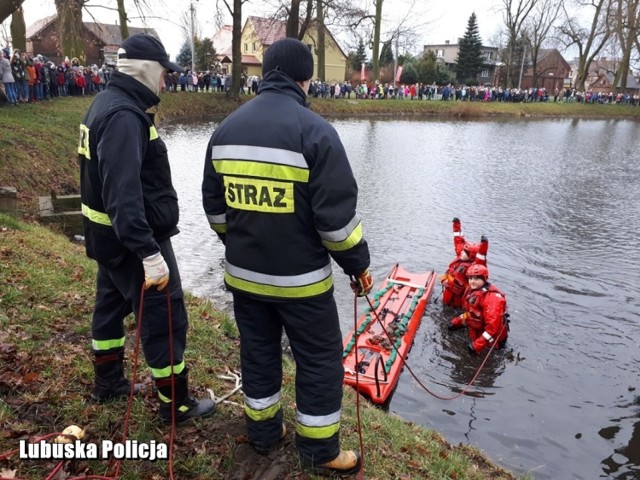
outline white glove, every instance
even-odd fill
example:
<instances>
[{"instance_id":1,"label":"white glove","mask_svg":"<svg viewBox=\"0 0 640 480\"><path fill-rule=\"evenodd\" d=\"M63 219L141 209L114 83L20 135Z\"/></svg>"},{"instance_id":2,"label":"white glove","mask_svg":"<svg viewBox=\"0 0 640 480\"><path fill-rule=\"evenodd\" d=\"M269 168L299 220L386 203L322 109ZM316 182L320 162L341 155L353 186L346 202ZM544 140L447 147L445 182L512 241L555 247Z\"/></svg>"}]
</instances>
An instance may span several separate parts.
<instances>
[{"instance_id":1,"label":"white glove","mask_svg":"<svg viewBox=\"0 0 640 480\"><path fill-rule=\"evenodd\" d=\"M164 289L167 285L169 281L169 269L161 253L159 252L155 254L145 258L142 260L145 274L144 288L145 290L154 285L158 286L157 290L159 291Z\"/></svg>"}]
</instances>

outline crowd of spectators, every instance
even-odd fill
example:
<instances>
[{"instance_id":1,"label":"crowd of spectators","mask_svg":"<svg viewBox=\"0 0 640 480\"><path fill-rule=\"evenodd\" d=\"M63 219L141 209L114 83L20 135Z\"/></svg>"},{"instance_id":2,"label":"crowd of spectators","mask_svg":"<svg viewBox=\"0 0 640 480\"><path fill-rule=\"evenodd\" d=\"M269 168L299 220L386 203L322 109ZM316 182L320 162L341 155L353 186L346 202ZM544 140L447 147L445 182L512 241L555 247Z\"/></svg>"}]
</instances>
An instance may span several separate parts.
<instances>
[{"instance_id":1,"label":"crowd of spectators","mask_svg":"<svg viewBox=\"0 0 640 480\"><path fill-rule=\"evenodd\" d=\"M310 90L310 95L321 98L342 98L412 100L466 101L475 102L509 102L526 103L535 102L588 103L628 105L640 106L640 96L636 94L607 92L579 91L574 88L555 89L552 93L545 88L515 88L509 89L498 86L481 86L422 84L402 85L384 84L376 82L372 83L363 83L353 86L347 82L329 84L317 81L312 83Z\"/></svg>"},{"instance_id":2,"label":"crowd of spectators","mask_svg":"<svg viewBox=\"0 0 640 480\"><path fill-rule=\"evenodd\" d=\"M311 83L309 95L318 98L342 98L369 99L463 101L478 102L567 102L630 105L640 106L640 98L638 94L584 91L578 91L574 88L556 89L549 93L545 88L509 89L498 86L481 86L421 84L397 85L375 82L352 85L348 82L322 82L318 80ZM3 48L0 57L0 104L15 106L25 103L36 103L58 97L92 95L104 89L114 68L105 64L100 67L96 65L81 66L77 58L66 59L57 65L42 55L31 56L16 49L12 52L7 48ZM225 92L231 87L232 75L208 71L195 72L188 69L182 73L166 73L165 86L167 92ZM243 74L240 89L241 94L257 94L260 78Z\"/></svg>"},{"instance_id":3,"label":"crowd of spectators","mask_svg":"<svg viewBox=\"0 0 640 480\"><path fill-rule=\"evenodd\" d=\"M0 99L10 106L18 106L25 103L35 103L63 96L71 96L92 95L104 89L113 69L105 65L99 68L96 64L89 66L82 66L77 58L67 59L57 65L42 55L31 56L16 49L11 53L8 48L3 48L0 57Z\"/></svg>"}]
</instances>

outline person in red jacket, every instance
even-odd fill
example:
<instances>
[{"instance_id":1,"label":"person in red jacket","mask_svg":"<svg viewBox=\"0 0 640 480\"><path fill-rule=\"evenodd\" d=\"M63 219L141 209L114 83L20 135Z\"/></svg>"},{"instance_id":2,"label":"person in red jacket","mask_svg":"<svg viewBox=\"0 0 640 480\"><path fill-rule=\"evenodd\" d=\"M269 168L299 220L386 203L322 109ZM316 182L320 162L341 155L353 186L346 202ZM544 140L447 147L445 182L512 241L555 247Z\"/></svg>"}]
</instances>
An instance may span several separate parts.
<instances>
[{"instance_id":1,"label":"person in red jacket","mask_svg":"<svg viewBox=\"0 0 640 480\"><path fill-rule=\"evenodd\" d=\"M450 264L445 274L439 278L443 286L443 304L458 308L462 307L464 295L467 285L466 272L469 266L473 264L486 265L486 257L488 250L488 239L482 235L480 244L465 241L460 220L455 216L452 221L453 225L453 238L456 257Z\"/></svg>"},{"instance_id":2,"label":"person in red jacket","mask_svg":"<svg viewBox=\"0 0 640 480\"><path fill-rule=\"evenodd\" d=\"M467 326L470 341L469 346L470 353L477 354L497 342L496 348L500 349L504 346L507 340L509 328L508 321L507 305L505 295L496 287L488 282L488 269L485 265L474 264L468 268L466 274L469 285L463 303L464 313L454 318L448 326L448 330L455 330Z\"/></svg>"}]
</instances>

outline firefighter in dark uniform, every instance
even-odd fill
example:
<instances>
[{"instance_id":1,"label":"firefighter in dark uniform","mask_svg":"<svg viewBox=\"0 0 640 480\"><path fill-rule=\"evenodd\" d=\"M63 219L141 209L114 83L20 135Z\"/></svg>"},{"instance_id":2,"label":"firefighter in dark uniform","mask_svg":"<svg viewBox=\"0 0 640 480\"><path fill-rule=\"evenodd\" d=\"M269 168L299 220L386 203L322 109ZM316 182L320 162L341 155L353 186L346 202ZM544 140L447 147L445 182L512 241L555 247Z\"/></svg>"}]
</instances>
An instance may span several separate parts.
<instances>
[{"instance_id":1,"label":"firefighter in dark uniform","mask_svg":"<svg viewBox=\"0 0 640 480\"><path fill-rule=\"evenodd\" d=\"M96 301L92 321L92 347L94 354L95 386L91 397L96 401L103 401L129 394L130 382L125 379L123 369L125 334L123 319L132 312L138 314L143 282L145 290L141 334L143 352L157 386L162 420L171 422L174 411L177 422L191 418L209 415L216 411L213 400L197 400L188 394L188 371L184 358L188 322L179 273L170 238L177 233L178 213L177 195L173 187L166 146L158 136L151 114L146 113L147 109L158 104L165 71L181 71L180 67L170 62L161 41L145 34L137 34L124 41L118 52L118 71L113 74L106 90L98 94L86 114L80 127L79 153L82 207L87 255L98 262ZM173 365L170 360L169 327L166 288L170 291ZM172 383L175 384L175 397L172 402Z\"/></svg>"},{"instance_id":2,"label":"firefighter in dark uniform","mask_svg":"<svg viewBox=\"0 0 640 480\"><path fill-rule=\"evenodd\" d=\"M207 149L203 185L203 205L211 226L226 246L225 285L233 293L235 318L240 331L242 372L246 420L250 443L258 453L266 453L284 437L281 395L282 369L281 337L283 329L288 336L296 363L296 443L302 464L318 474L351 474L360 468L359 452L340 450L339 433L343 382L342 339L333 291L331 257L353 280L352 287L361 297L371 290L373 282L368 270L370 259L360 220L356 212L358 188L343 146L336 131L323 118L307 109L306 98L314 66L310 49L298 40L287 38L274 43L267 49L263 63L263 78L256 98L239 108L222 122L214 132Z\"/></svg>"},{"instance_id":3,"label":"firefighter in dark uniform","mask_svg":"<svg viewBox=\"0 0 640 480\"><path fill-rule=\"evenodd\" d=\"M443 288L442 304L458 308L462 307L465 291L467 287L466 271L468 267L474 264L486 265L486 257L488 250L488 239L482 235L480 244L467 242L463 234L460 220L455 216L452 221L454 248L456 256L449 266L445 274L440 277Z\"/></svg>"}]
</instances>

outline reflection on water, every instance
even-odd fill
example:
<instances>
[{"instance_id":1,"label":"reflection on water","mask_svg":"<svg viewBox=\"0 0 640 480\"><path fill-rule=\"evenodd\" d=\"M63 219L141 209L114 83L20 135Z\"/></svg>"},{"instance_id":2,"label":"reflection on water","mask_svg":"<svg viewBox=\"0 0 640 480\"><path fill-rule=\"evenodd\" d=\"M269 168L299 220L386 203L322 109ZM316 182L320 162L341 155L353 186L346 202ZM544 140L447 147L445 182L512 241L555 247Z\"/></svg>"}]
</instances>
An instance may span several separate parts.
<instances>
[{"instance_id":1,"label":"reflection on water","mask_svg":"<svg viewBox=\"0 0 640 480\"><path fill-rule=\"evenodd\" d=\"M640 258L636 231L640 221L640 139L637 122L565 120L467 122L373 119L332 121L344 142L360 187L359 211L372 254L372 272L379 281L397 261L410 271L444 270L452 258L451 217L460 216L468 240L478 241L482 233L490 237L489 267L492 280L507 295L512 323L506 350L491 357L467 394L451 402L431 397L405 372L389 408L407 419L440 431L452 442L474 444L506 468L542 479L640 478L640 418L634 390L638 382L638 358ZM222 276L223 248L207 224L201 205L200 186L205 147L215 123L170 126L164 127L181 208L181 232L174 242L185 288L228 309L231 296L224 291ZM467 356L465 332L448 333L446 323L455 313L440 306L436 291L407 361L421 381L440 397L453 397L468 385L483 358ZM346 278L335 264L336 294L345 333L353 325L353 298Z\"/></svg>"}]
</instances>

